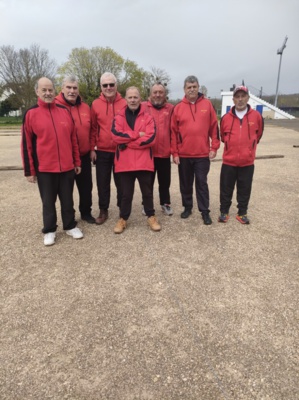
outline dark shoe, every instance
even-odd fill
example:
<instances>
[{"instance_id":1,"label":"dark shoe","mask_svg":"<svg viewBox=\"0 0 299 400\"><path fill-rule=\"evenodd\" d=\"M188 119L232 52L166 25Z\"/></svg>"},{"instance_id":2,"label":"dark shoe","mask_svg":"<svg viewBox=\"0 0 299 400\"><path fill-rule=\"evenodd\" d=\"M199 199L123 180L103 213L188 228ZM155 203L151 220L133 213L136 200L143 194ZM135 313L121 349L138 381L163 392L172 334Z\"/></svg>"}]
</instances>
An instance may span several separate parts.
<instances>
[{"instance_id":1,"label":"dark shoe","mask_svg":"<svg viewBox=\"0 0 299 400\"><path fill-rule=\"evenodd\" d=\"M85 214L87 215L81 215L81 219L85 221L90 224L94 224L96 221L94 217L90 214Z\"/></svg>"},{"instance_id":2,"label":"dark shoe","mask_svg":"<svg viewBox=\"0 0 299 400\"><path fill-rule=\"evenodd\" d=\"M187 208L185 208L185 209L181 214L181 218L185 219L189 217L192 213L192 210Z\"/></svg>"},{"instance_id":3,"label":"dark shoe","mask_svg":"<svg viewBox=\"0 0 299 400\"><path fill-rule=\"evenodd\" d=\"M247 215L237 215L236 218L241 224L249 224L250 222L248 218L247 219Z\"/></svg>"},{"instance_id":4,"label":"dark shoe","mask_svg":"<svg viewBox=\"0 0 299 400\"><path fill-rule=\"evenodd\" d=\"M219 217L218 218L218 222L226 223L228 221L229 217L229 215L225 213L221 213Z\"/></svg>"},{"instance_id":5,"label":"dark shoe","mask_svg":"<svg viewBox=\"0 0 299 400\"><path fill-rule=\"evenodd\" d=\"M202 213L202 218L204 222L205 225L211 225L212 223L212 221L210 217L209 213L204 213L203 215Z\"/></svg>"},{"instance_id":6,"label":"dark shoe","mask_svg":"<svg viewBox=\"0 0 299 400\"><path fill-rule=\"evenodd\" d=\"M100 210L100 212L99 217L95 219L95 223L99 225L103 224L108 218L108 210Z\"/></svg>"}]
</instances>

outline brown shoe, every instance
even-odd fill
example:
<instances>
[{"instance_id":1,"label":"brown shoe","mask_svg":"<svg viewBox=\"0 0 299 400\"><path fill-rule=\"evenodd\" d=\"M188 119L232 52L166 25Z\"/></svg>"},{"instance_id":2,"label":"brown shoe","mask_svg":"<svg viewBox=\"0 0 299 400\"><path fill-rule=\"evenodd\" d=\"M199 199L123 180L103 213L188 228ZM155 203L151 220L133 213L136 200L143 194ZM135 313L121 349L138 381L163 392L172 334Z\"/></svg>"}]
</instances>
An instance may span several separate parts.
<instances>
[{"instance_id":1,"label":"brown shoe","mask_svg":"<svg viewBox=\"0 0 299 400\"><path fill-rule=\"evenodd\" d=\"M150 227L153 231L159 231L161 230L161 226L158 222L157 218L154 216L150 216L152 217L149 217L147 221Z\"/></svg>"},{"instance_id":2,"label":"brown shoe","mask_svg":"<svg viewBox=\"0 0 299 400\"><path fill-rule=\"evenodd\" d=\"M122 218L120 218L114 228L114 233L119 234L123 232L127 225L127 221Z\"/></svg>"},{"instance_id":3,"label":"brown shoe","mask_svg":"<svg viewBox=\"0 0 299 400\"><path fill-rule=\"evenodd\" d=\"M103 224L108 218L108 210L105 210L101 209L100 212L99 217L95 219L95 223L99 225Z\"/></svg>"}]
</instances>

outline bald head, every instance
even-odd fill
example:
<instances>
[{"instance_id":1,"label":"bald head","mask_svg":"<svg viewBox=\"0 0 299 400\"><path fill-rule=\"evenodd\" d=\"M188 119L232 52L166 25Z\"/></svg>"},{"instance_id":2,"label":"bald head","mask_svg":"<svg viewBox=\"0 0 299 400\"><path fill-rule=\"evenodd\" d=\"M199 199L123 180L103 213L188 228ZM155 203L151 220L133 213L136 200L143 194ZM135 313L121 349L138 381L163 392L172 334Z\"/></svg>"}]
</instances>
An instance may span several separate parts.
<instances>
[{"instance_id":1,"label":"bald head","mask_svg":"<svg viewBox=\"0 0 299 400\"><path fill-rule=\"evenodd\" d=\"M47 103L50 103L54 101L55 94L55 90L53 82L48 78L46 77L41 77L37 82L35 86L35 91L38 97L42 100Z\"/></svg>"}]
</instances>

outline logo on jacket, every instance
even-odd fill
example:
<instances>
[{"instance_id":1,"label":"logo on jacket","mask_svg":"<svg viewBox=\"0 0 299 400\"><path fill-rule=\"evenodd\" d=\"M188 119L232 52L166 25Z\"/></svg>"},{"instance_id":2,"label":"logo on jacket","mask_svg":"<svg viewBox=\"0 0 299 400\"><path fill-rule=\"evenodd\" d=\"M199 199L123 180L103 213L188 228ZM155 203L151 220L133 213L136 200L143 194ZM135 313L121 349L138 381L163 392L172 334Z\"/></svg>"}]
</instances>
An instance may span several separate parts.
<instances>
[{"instance_id":1,"label":"logo on jacket","mask_svg":"<svg viewBox=\"0 0 299 400\"><path fill-rule=\"evenodd\" d=\"M207 112L206 108L205 110L200 110L201 112L206 113Z\"/></svg>"}]
</instances>

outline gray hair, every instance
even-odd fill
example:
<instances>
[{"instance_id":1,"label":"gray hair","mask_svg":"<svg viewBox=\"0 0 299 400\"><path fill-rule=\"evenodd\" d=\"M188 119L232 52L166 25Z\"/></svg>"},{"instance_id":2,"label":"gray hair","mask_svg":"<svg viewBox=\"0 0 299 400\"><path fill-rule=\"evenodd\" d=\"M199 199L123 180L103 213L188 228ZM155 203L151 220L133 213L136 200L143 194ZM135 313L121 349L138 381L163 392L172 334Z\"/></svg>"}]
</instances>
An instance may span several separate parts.
<instances>
[{"instance_id":1,"label":"gray hair","mask_svg":"<svg viewBox=\"0 0 299 400\"><path fill-rule=\"evenodd\" d=\"M190 75L191 76L187 76L184 81L184 87L185 87L187 83L197 83L199 86L199 84L198 80L196 76Z\"/></svg>"},{"instance_id":2,"label":"gray hair","mask_svg":"<svg viewBox=\"0 0 299 400\"><path fill-rule=\"evenodd\" d=\"M44 76L42 77L41 77L37 80L36 81L34 85L34 90L36 91L38 89L39 81L44 78L49 79L52 83L54 91L55 91L55 85L52 79L48 78Z\"/></svg>"},{"instance_id":3,"label":"gray hair","mask_svg":"<svg viewBox=\"0 0 299 400\"><path fill-rule=\"evenodd\" d=\"M165 86L162 82L155 82L155 83L151 85L150 89L150 93L152 93L154 86L159 86L163 87L165 94L167 94L167 90Z\"/></svg>"},{"instance_id":4,"label":"gray hair","mask_svg":"<svg viewBox=\"0 0 299 400\"><path fill-rule=\"evenodd\" d=\"M67 83L65 82L70 82L72 83L77 82L78 84L78 77L76 75L72 74L68 75L65 75L62 81L62 87Z\"/></svg>"},{"instance_id":5,"label":"gray hair","mask_svg":"<svg viewBox=\"0 0 299 400\"><path fill-rule=\"evenodd\" d=\"M100 84L102 84L102 80L106 78L112 78L116 84L117 80L114 74L113 74L109 72L106 72L102 74L100 78Z\"/></svg>"},{"instance_id":6,"label":"gray hair","mask_svg":"<svg viewBox=\"0 0 299 400\"><path fill-rule=\"evenodd\" d=\"M127 97L127 92L130 90L137 90L139 94L140 98L141 96L141 94L139 88L135 86L131 86L127 88L126 91L126 95Z\"/></svg>"}]
</instances>

